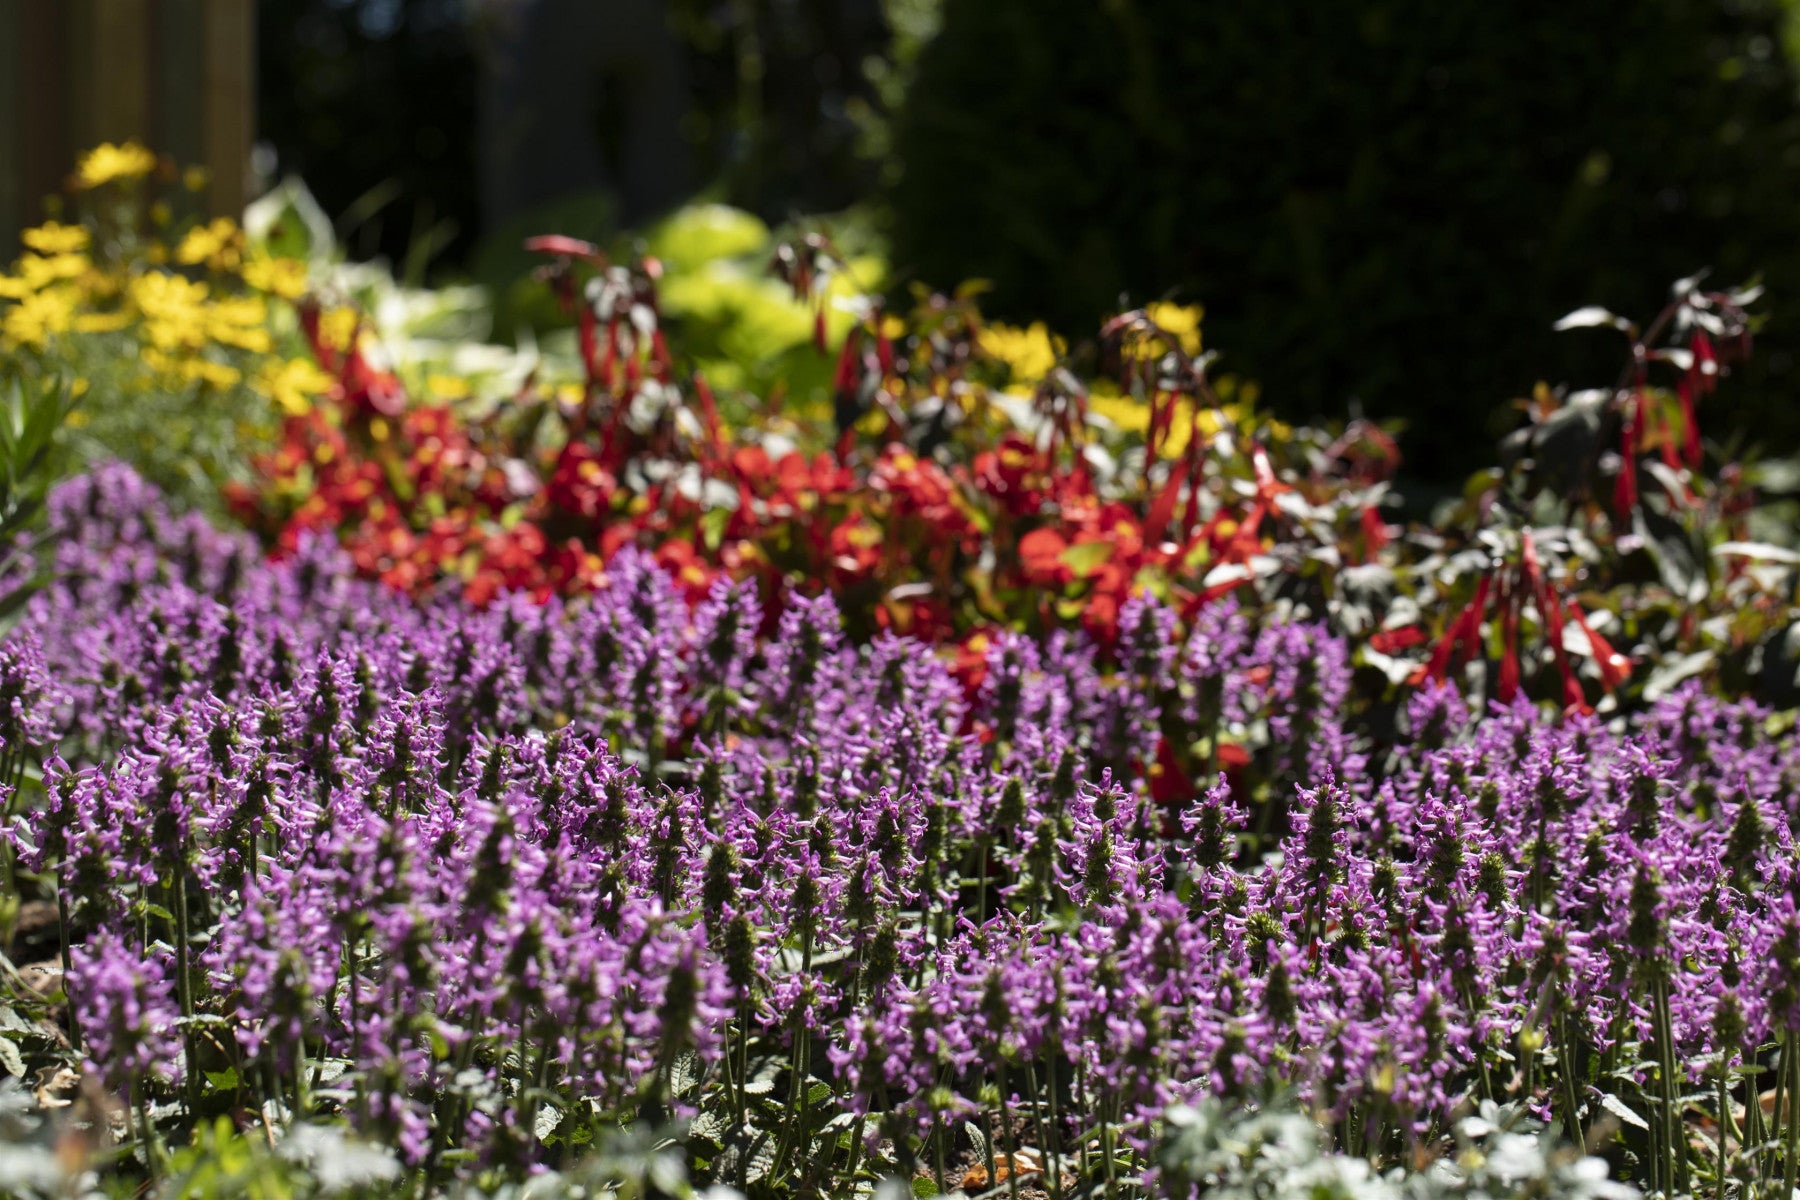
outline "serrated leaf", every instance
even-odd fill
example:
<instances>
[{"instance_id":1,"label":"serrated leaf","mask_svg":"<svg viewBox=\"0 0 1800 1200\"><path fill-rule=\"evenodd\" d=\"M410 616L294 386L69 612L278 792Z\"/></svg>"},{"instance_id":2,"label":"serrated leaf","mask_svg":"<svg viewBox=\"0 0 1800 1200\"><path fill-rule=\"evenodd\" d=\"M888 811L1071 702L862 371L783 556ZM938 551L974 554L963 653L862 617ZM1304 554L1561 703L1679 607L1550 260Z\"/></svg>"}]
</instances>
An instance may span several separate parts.
<instances>
[{"instance_id":1,"label":"serrated leaf","mask_svg":"<svg viewBox=\"0 0 1800 1200\"><path fill-rule=\"evenodd\" d=\"M23 1078L26 1070L22 1055L16 1043L10 1038L0 1037L0 1064L13 1078Z\"/></svg>"},{"instance_id":2,"label":"serrated leaf","mask_svg":"<svg viewBox=\"0 0 1800 1200\"><path fill-rule=\"evenodd\" d=\"M718 1160L716 1175L722 1179L739 1179L746 1185L760 1181L767 1176L774 1163L775 1155L775 1141L768 1131L752 1129L738 1129L726 1140Z\"/></svg>"},{"instance_id":3,"label":"serrated leaf","mask_svg":"<svg viewBox=\"0 0 1800 1200\"><path fill-rule=\"evenodd\" d=\"M744 1086L745 1093L754 1096L760 1096L768 1094L774 1090L775 1082L785 1064L785 1060L775 1057L764 1057L752 1061L749 1070L749 1077Z\"/></svg>"},{"instance_id":4,"label":"serrated leaf","mask_svg":"<svg viewBox=\"0 0 1800 1200\"><path fill-rule=\"evenodd\" d=\"M704 1111L694 1118L689 1127L689 1137L697 1139L701 1139L715 1143L721 1143L728 1127L727 1118L721 1113L714 1111Z\"/></svg>"},{"instance_id":5,"label":"serrated leaf","mask_svg":"<svg viewBox=\"0 0 1800 1200\"><path fill-rule=\"evenodd\" d=\"M537 1115L534 1128L535 1136L539 1142L545 1142L561 1122L563 1114L561 1110L550 1104L544 1104L540 1109Z\"/></svg>"},{"instance_id":6,"label":"serrated leaf","mask_svg":"<svg viewBox=\"0 0 1800 1200\"><path fill-rule=\"evenodd\" d=\"M1639 1129L1648 1131L1650 1127L1647 1121L1628 1106L1614 1094L1606 1093L1600 1097L1601 1106L1625 1123Z\"/></svg>"},{"instance_id":7,"label":"serrated leaf","mask_svg":"<svg viewBox=\"0 0 1800 1200\"><path fill-rule=\"evenodd\" d=\"M678 1095L686 1093L699 1086L701 1079L701 1071L698 1057L690 1050L677 1056L671 1065L669 1082L672 1090Z\"/></svg>"},{"instance_id":8,"label":"serrated leaf","mask_svg":"<svg viewBox=\"0 0 1800 1200\"><path fill-rule=\"evenodd\" d=\"M964 1122L965 1132L973 1147L974 1153L977 1158L985 1161L988 1155L988 1145L986 1136L979 1126L971 1122Z\"/></svg>"}]
</instances>

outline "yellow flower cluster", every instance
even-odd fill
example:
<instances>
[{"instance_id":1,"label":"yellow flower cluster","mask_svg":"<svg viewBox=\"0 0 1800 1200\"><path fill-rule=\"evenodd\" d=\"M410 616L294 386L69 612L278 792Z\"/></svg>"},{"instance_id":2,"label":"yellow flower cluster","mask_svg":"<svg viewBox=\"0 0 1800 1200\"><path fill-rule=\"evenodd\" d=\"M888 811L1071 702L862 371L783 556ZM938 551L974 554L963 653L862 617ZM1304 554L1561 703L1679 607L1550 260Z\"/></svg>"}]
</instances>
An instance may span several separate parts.
<instances>
[{"instance_id":1,"label":"yellow flower cluster","mask_svg":"<svg viewBox=\"0 0 1800 1200\"><path fill-rule=\"evenodd\" d=\"M82 188L91 190L115 181L137 179L149 174L157 166L157 157L137 142L128 142L122 145L102 144L86 154L78 165L77 180Z\"/></svg>"},{"instance_id":2,"label":"yellow flower cluster","mask_svg":"<svg viewBox=\"0 0 1800 1200\"><path fill-rule=\"evenodd\" d=\"M1062 339L1051 335L1043 322L1037 322L1024 329L995 323L987 325L979 331L978 344L983 351L1006 366L1011 390L1031 390L1051 372L1067 349Z\"/></svg>"},{"instance_id":3,"label":"yellow flower cluster","mask_svg":"<svg viewBox=\"0 0 1800 1200\"><path fill-rule=\"evenodd\" d=\"M72 363L84 357L78 342L92 336L125 335L128 344L109 346L111 360L149 368L135 378L135 386L165 388L188 385L221 390L245 383L277 402L285 413L302 411L331 384L308 361L277 355L269 299L297 300L307 289L307 264L250 249L237 221L221 218L189 228L172 244L140 237L104 238L104 227L50 222L22 234L25 251L8 273L0 274L0 355L23 351L52 355ZM83 158L77 177L84 188L141 177L154 168L157 160L140 146L102 146Z\"/></svg>"},{"instance_id":4,"label":"yellow flower cluster","mask_svg":"<svg viewBox=\"0 0 1800 1200\"><path fill-rule=\"evenodd\" d=\"M308 356L290 359L272 359L265 363L252 385L259 393L274 400L283 414L289 416L302 416L311 410L317 399L333 385L335 380Z\"/></svg>"},{"instance_id":5,"label":"yellow flower cluster","mask_svg":"<svg viewBox=\"0 0 1800 1200\"><path fill-rule=\"evenodd\" d=\"M1145 315L1165 333L1175 340L1183 352L1190 356L1197 355L1201 349L1200 325L1204 310L1199 306L1182 306L1166 302L1155 302L1145 306Z\"/></svg>"}]
</instances>

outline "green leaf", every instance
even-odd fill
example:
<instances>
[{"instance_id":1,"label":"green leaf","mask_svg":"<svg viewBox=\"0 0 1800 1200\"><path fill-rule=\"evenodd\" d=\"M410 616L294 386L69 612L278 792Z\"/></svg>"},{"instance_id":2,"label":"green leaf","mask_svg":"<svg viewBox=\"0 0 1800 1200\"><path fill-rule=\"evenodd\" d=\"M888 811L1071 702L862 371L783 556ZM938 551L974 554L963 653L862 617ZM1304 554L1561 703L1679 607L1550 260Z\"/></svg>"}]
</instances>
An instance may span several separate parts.
<instances>
[{"instance_id":1,"label":"green leaf","mask_svg":"<svg viewBox=\"0 0 1800 1200\"><path fill-rule=\"evenodd\" d=\"M1630 322L1607 309L1600 306L1585 306L1567 314L1556 322L1552 328L1557 331L1588 327L1610 327L1622 330L1630 329Z\"/></svg>"},{"instance_id":2,"label":"green leaf","mask_svg":"<svg viewBox=\"0 0 1800 1200\"><path fill-rule=\"evenodd\" d=\"M1114 549L1112 542L1095 541L1070 545L1059 555L1059 560L1079 577L1089 576L1112 557Z\"/></svg>"},{"instance_id":3,"label":"green leaf","mask_svg":"<svg viewBox=\"0 0 1800 1200\"><path fill-rule=\"evenodd\" d=\"M1714 556L1732 556L1787 565L1800 564L1800 551L1772 544L1746 541L1729 541L1713 547Z\"/></svg>"},{"instance_id":4,"label":"green leaf","mask_svg":"<svg viewBox=\"0 0 1800 1200\"><path fill-rule=\"evenodd\" d=\"M1602 1107L1625 1123L1646 1132L1650 1128L1647 1121L1633 1110L1614 1094L1606 1093L1601 1096L1600 1101Z\"/></svg>"},{"instance_id":5,"label":"green leaf","mask_svg":"<svg viewBox=\"0 0 1800 1200\"><path fill-rule=\"evenodd\" d=\"M1646 701L1653 701L1667 694L1683 681L1708 669L1716 661L1716 656L1712 650L1703 650L1683 655L1657 665L1646 681L1643 694Z\"/></svg>"},{"instance_id":6,"label":"green leaf","mask_svg":"<svg viewBox=\"0 0 1800 1200\"><path fill-rule=\"evenodd\" d=\"M732 514L730 510L720 507L706 509L702 514L699 522L703 541L707 550L716 551L722 543L723 536Z\"/></svg>"},{"instance_id":7,"label":"green leaf","mask_svg":"<svg viewBox=\"0 0 1800 1200\"><path fill-rule=\"evenodd\" d=\"M769 246L771 232L766 224L751 213L722 204L704 203L689 205L675 212L651 231L646 238L647 250L674 271L691 271L717 260L761 253Z\"/></svg>"}]
</instances>

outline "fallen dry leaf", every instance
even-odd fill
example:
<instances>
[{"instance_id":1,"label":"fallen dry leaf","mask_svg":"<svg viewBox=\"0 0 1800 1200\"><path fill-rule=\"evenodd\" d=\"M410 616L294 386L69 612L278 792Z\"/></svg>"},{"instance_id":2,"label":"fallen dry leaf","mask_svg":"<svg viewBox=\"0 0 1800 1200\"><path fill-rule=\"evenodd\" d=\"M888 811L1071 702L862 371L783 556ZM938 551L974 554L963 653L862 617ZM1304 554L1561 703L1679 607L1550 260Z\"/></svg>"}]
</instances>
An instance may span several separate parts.
<instances>
[{"instance_id":1,"label":"fallen dry leaf","mask_svg":"<svg viewBox=\"0 0 1800 1200\"><path fill-rule=\"evenodd\" d=\"M962 1189L971 1192L984 1190L993 1185L1005 1182L1015 1174L1020 1178L1041 1173L1043 1169L1041 1159L1037 1151L1022 1147L1016 1154L1009 1156L1003 1154L995 1156L994 1178L990 1181L986 1164L977 1164L966 1173L962 1181Z\"/></svg>"}]
</instances>

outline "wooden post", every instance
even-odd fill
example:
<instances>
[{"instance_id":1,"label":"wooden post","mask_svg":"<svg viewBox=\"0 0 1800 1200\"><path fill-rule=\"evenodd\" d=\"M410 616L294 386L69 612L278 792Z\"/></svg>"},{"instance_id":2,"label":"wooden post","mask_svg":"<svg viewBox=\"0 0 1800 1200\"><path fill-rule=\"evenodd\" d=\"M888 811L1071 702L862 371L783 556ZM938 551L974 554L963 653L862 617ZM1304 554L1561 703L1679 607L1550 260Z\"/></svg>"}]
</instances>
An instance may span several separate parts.
<instances>
[{"instance_id":1,"label":"wooden post","mask_svg":"<svg viewBox=\"0 0 1800 1200\"><path fill-rule=\"evenodd\" d=\"M23 124L19 111L23 92L20 79L22 54L18 39L11 35L21 22L18 10L21 0L0 0L0 232L21 228L25 202L26 183L23 166Z\"/></svg>"},{"instance_id":2,"label":"wooden post","mask_svg":"<svg viewBox=\"0 0 1800 1200\"><path fill-rule=\"evenodd\" d=\"M0 0L0 261L16 252L18 230L42 220L45 198L61 191L82 153L100 143L135 140L185 166L205 166L209 175L205 204L211 214L239 215L250 195L249 160L254 127L255 0Z\"/></svg>"},{"instance_id":3,"label":"wooden post","mask_svg":"<svg viewBox=\"0 0 1800 1200\"><path fill-rule=\"evenodd\" d=\"M251 148L255 97L254 84L254 0L205 0L205 133L203 141L206 165L210 173L208 200L214 214L240 216L249 197Z\"/></svg>"}]
</instances>

